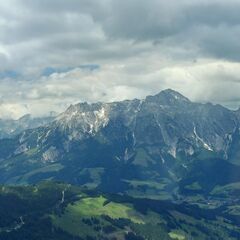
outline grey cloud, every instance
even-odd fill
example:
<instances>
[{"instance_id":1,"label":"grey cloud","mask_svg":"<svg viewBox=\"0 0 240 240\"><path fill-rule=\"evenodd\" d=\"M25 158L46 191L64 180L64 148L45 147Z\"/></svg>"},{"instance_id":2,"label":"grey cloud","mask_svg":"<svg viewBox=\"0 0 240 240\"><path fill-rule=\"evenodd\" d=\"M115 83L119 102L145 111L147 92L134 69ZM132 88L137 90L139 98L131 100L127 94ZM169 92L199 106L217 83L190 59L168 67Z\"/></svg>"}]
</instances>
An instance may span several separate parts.
<instances>
[{"instance_id":1,"label":"grey cloud","mask_svg":"<svg viewBox=\"0 0 240 240\"><path fill-rule=\"evenodd\" d=\"M240 19L239 13L240 3L236 1L235 2L211 1L197 1L193 0L183 1L173 1L175 0L166 1L150 0L152 1L136 0L132 0L130 1L111 1L111 7L107 17L106 17L102 23L103 27L105 27L107 33L120 37L139 39L152 39L164 37L175 34L191 27L194 27L199 25L203 25L215 27L222 24L225 24L230 26L235 25L239 25Z\"/></svg>"},{"instance_id":2,"label":"grey cloud","mask_svg":"<svg viewBox=\"0 0 240 240\"><path fill-rule=\"evenodd\" d=\"M236 1L225 2L221 1L203 2L205 1L183 1L179 2L173 1L140 1L134 0L132 1L113 1L111 13L102 23L105 34L111 38L134 39L138 41L153 41L161 44L166 42L173 47L182 45L183 47L191 43L189 46L197 50L201 49L201 52L197 52L198 56L205 56L210 55L214 57L230 59L239 61L239 56L240 46L238 42L239 37L240 15L239 16L240 7L240 3Z\"/></svg>"},{"instance_id":3,"label":"grey cloud","mask_svg":"<svg viewBox=\"0 0 240 240\"><path fill-rule=\"evenodd\" d=\"M213 56L217 58L228 59L234 61L240 61L240 54L239 56L240 48L239 40L240 36L240 23L239 25L232 27L230 27L226 25L222 25L214 29L206 27L201 29L200 27L198 35L199 37L197 41L199 47L203 50L205 55L208 56L208 55Z\"/></svg>"},{"instance_id":4,"label":"grey cloud","mask_svg":"<svg viewBox=\"0 0 240 240\"><path fill-rule=\"evenodd\" d=\"M16 1L12 0L5 4L5 8L0 11L6 22L0 29L0 42L7 44L9 49L18 54L18 59L9 59L10 65L17 65L19 61L29 58L36 58L36 54L40 59L44 54L44 59L49 58L49 62L57 62L63 53L72 52L78 53L74 61L84 59L101 58L100 61L107 57L117 58L125 55L129 56L129 48L134 48L138 50L137 43L147 41L161 45L162 52L170 48L182 48L182 57L189 55L193 58L205 56L224 58L231 60L240 60L236 53L240 48L237 41L239 33L240 15L239 16L240 3L236 1L208 1L184 0L180 2L174 0L166 1L152 0L148 1L140 0L123 1L113 0L96 1L92 0L84 0L78 1L74 0L66 1L61 0L43 1L38 0L34 1ZM136 41L136 45L131 45L125 50L123 42ZM132 50L133 57L137 51ZM172 58L176 57L173 50ZM152 49L156 48L153 43ZM30 46L27 50L25 45Z\"/></svg>"},{"instance_id":5,"label":"grey cloud","mask_svg":"<svg viewBox=\"0 0 240 240\"><path fill-rule=\"evenodd\" d=\"M30 105L27 109L33 111L38 108L38 114L46 108L55 107L59 109L69 103L82 100L95 101L101 100L105 101L118 100L125 98L143 97L148 94L152 94L169 87L176 89L194 100L219 102L229 106L234 107L238 105L239 75L238 67L240 47L239 41L240 35L240 2L232 0L227 1L221 0L168 0L71 0L10 0L0 2L0 76L5 79L0 79L0 99L5 99L4 112L8 108L15 109L19 104ZM41 77L44 69L49 67L60 69L69 68L69 72L58 72L45 78ZM78 66L96 64L102 67L95 72L84 73ZM19 73L19 78L15 79L3 74L12 71ZM217 92L227 88L225 95L220 97ZM224 66L224 71L215 66L219 63ZM202 95L203 90L206 94Z\"/></svg>"}]
</instances>

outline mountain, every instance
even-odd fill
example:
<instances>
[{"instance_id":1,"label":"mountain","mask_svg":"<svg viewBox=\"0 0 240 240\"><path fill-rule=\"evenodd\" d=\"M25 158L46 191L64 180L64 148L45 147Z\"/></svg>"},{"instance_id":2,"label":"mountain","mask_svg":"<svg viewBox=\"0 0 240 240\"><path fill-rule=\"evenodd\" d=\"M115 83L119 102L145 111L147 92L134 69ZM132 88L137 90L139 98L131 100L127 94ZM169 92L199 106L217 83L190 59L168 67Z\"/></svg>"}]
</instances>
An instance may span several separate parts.
<instances>
[{"instance_id":1,"label":"mountain","mask_svg":"<svg viewBox=\"0 0 240 240\"><path fill-rule=\"evenodd\" d=\"M178 199L193 194L200 194L205 197L212 197L217 201L219 188L225 188L228 193L232 193L228 200L234 200L239 190L240 174L240 152L239 111L232 111L220 105L194 103L179 93L170 89L167 89L154 96L148 96L142 100L137 99L108 103L82 103L71 105L68 109L46 125L33 129L23 131L15 137L10 139L1 139L0 144L0 182L15 184L35 183L45 179L53 179L114 193L123 193L134 196L156 199Z\"/></svg>"},{"instance_id":2,"label":"mountain","mask_svg":"<svg viewBox=\"0 0 240 240\"><path fill-rule=\"evenodd\" d=\"M0 139L13 137L27 129L31 129L43 126L48 123L52 121L56 115L57 114L51 113L50 116L44 117L36 117L38 118L33 117L29 114L27 114L16 120L10 119L0 119Z\"/></svg>"},{"instance_id":3,"label":"mountain","mask_svg":"<svg viewBox=\"0 0 240 240\"><path fill-rule=\"evenodd\" d=\"M159 240L163 240L180 239L184 240L191 239L200 240L204 239L209 240L237 240L240 236L240 218L234 212L231 205L226 205L222 207L217 207L213 209L200 208L199 206L186 203L172 203L168 201L132 198L128 196L120 195L104 194L67 184L50 182L43 182L32 186L18 186L13 187L5 186L0 187L0 239L5 240L31 239L58 240L114 240L118 239L123 240L142 240L146 239Z\"/></svg>"}]
</instances>

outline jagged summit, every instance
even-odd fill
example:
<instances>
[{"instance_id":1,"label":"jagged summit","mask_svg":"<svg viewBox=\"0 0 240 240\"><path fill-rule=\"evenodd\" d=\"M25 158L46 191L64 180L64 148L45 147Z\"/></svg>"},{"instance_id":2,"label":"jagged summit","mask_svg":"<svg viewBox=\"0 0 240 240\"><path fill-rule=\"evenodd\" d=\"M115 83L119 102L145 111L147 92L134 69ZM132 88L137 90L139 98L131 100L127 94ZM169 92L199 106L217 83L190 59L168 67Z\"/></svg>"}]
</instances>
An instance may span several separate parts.
<instances>
[{"instance_id":1,"label":"jagged summit","mask_svg":"<svg viewBox=\"0 0 240 240\"><path fill-rule=\"evenodd\" d=\"M165 89L167 90L164 90L155 95L146 97L146 101L153 101L157 102L162 105L172 105L182 103L190 103L190 100L178 92L174 90L170 89Z\"/></svg>"},{"instance_id":2,"label":"jagged summit","mask_svg":"<svg viewBox=\"0 0 240 240\"><path fill-rule=\"evenodd\" d=\"M74 111L78 111L76 110L84 112L99 110L98 109L103 105L105 104L101 102L91 103L85 102L82 102L78 103L74 105L70 105L66 111L69 112Z\"/></svg>"},{"instance_id":3,"label":"jagged summit","mask_svg":"<svg viewBox=\"0 0 240 240\"><path fill-rule=\"evenodd\" d=\"M180 93L174 90L170 89L167 89L162 91L158 94L156 95L162 95L175 98L176 99L184 100L186 101L190 101L190 100Z\"/></svg>"},{"instance_id":4,"label":"jagged summit","mask_svg":"<svg viewBox=\"0 0 240 240\"><path fill-rule=\"evenodd\" d=\"M138 114L143 114L150 111L157 112L156 107L167 106L174 106L179 107L180 104L183 107L185 107L185 103L191 103L190 100L185 97L178 92L171 89L166 89L153 96L148 96L143 100L137 99L129 100L125 100L117 102L102 103L102 102L93 103L83 102L72 105L69 106L66 111L61 114L56 118L56 122L59 127L60 125L62 129L74 129L74 135L76 135L76 128L79 130L77 136L79 136L79 132L93 134L103 127L108 123L109 119L121 118L125 121L129 123L134 119L136 119Z\"/></svg>"},{"instance_id":5,"label":"jagged summit","mask_svg":"<svg viewBox=\"0 0 240 240\"><path fill-rule=\"evenodd\" d=\"M165 89L167 90L163 90L156 94L147 96L146 97L145 99L138 99L136 98L132 100L126 100L115 102L107 102L109 103L98 102L94 103L82 102L75 104L71 104L64 113L59 115L60 117L64 114L68 114L72 115L72 113L80 112L84 112L99 111L99 109L103 107L106 108L116 107L116 104L119 108L120 106L118 105L132 105L132 107L140 108L139 107L139 103L146 101L159 103L161 105L172 105L180 103L188 103L192 102L189 99L178 92L174 90L170 89Z\"/></svg>"},{"instance_id":6,"label":"jagged summit","mask_svg":"<svg viewBox=\"0 0 240 240\"><path fill-rule=\"evenodd\" d=\"M61 114L56 118L55 125L59 127L63 130L68 132L68 137L73 138L81 138L85 134L89 134L91 135L96 133L99 129L107 124L108 120L108 105L101 103L94 103L92 104L85 102L79 103L75 105L71 105L66 111Z\"/></svg>"}]
</instances>

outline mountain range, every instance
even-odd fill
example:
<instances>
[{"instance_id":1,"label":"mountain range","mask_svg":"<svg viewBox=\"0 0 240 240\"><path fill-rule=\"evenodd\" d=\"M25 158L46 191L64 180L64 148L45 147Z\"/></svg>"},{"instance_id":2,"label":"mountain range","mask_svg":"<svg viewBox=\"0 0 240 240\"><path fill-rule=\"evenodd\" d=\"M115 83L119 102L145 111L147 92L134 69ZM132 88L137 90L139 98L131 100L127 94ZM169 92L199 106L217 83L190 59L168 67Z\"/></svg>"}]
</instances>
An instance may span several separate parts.
<instances>
[{"instance_id":1,"label":"mountain range","mask_svg":"<svg viewBox=\"0 0 240 240\"><path fill-rule=\"evenodd\" d=\"M27 129L31 129L39 127L45 125L53 120L56 115L56 113L52 112L49 116L43 117L34 117L29 114L27 114L23 116L16 120L10 119L0 119L0 139L13 137Z\"/></svg>"},{"instance_id":2,"label":"mountain range","mask_svg":"<svg viewBox=\"0 0 240 240\"><path fill-rule=\"evenodd\" d=\"M168 89L153 96L148 96L144 99L138 99L107 103L81 103L72 105L61 114L44 118L37 118L27 115L17 120L0 120L0 239L9 240L22 239L103 240L142 240L146 239L185 240L189 239L202 240L237 240L240 236L240 114L240 110L232 111L220 105L195 103L174 90Z\"/></svg>"},{"instance_id":3,"label":"mountain range","mask_svg":"<svg viewBox=\"0 0 240 240\"><path fill-rule=\"evenodd\" d=\"M69 183L96 189L110 193L123 193L134 196L156 199L173 199L177 200L192 194L200 194L204 196L215 196L224 195L219 189L225 188L225 194L231 192L231 200L236 198L239 192L240 172L240 111L232 111L220 105L195 103L174 90L168 89L153 96L148 96L144 99L125 100L120 102L104 103L99 102L90 104L85 102L70 106L67 110L54 118L38 121L32 121L30 125L19 124L24 127L14 129L19 134L0 140L0 183L17 184L35 183L47 179L64 181ZM22 129L21 133L16 129ZM31 129L27 129L29 125Z\"/></svg>"}]
</instances>

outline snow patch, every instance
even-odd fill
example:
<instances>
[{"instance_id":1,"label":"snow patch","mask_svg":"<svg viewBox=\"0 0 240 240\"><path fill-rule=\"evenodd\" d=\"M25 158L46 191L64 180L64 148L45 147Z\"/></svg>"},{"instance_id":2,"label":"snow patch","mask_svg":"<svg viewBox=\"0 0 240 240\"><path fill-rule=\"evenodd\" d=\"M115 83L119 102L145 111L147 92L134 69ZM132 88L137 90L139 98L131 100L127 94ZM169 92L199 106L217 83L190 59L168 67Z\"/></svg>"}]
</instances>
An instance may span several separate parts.
<instances>
[{"instance_id":1,"label":"snow patch","mask_svg":"<svg viewBox=\"0 0 240 240\"><path fill-rule=\"evenodd\" d=\"M169 154L175 158L176 158L176 154L177 150L176 151L176 146L173 146L168 152Z\"/></svg>"},{"instance_id":2,"label":"snow patch","mask_svg":"<svg viewBox=\"0 0 240 240\"><path fill-rule=\"evenodd\" d=\"M210 151L214 151L213 150L202 138L200 138L196 131L196 127L195 125L193 130L196 140L200 141L203 145L204 148Z\"/></svg>"}]
</instances>

